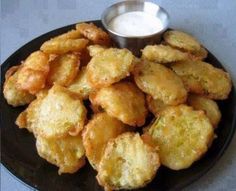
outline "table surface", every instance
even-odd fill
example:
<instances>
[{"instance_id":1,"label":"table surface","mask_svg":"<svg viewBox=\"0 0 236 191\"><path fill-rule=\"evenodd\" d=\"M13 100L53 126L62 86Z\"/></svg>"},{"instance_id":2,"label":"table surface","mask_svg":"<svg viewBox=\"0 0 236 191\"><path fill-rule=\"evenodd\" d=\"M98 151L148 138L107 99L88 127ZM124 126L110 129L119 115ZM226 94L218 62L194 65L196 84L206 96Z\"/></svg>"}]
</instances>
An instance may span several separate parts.
<instances>
[{"instance_id":1,"label":"table surface","mask_svg":"<svg viewBox=\"0 0 236 191\"><path fill-rule=\"evenodd\" d=\"M106 0L14 0L1 0L1 53L0 55L1 63L15 51L23 45L34 38L44 33L63 26L81 21L92 20L99 19L102 12L106 7L118 1ZM180 0L176 1L168 0L153 1L164 7L169 12L171 19L171 27L189 32L195 36L222 62L226 69L230 72L235 85L236 83L236 30L236 1L230 0L225 1L215 0ZM219 161L207 174L185 189L186 191L209 190L219 191L224 190L231 191L236 190L236 135L224 155ZM27 191L31 189L19 181L14 177L1 165L1 191Z\"/></svg>"}]
</instances>

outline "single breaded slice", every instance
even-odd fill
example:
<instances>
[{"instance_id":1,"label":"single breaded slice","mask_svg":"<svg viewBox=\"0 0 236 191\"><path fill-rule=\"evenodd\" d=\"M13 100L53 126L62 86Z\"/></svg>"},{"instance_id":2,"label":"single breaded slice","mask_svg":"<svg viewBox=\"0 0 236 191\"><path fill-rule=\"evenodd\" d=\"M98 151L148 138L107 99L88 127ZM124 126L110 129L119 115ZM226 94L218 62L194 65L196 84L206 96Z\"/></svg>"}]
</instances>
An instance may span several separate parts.
<instances>
[{"instance_id":1,"label":"single breaded slice","mask_svg":"<svg viewBox=\"0 0 236 191\"><path fill-rule=\"evenodd\" d=\"M62 40L69 39L77 39L82 38L82 33L81 35L80 31L73 29L67 32L57 36L52 39L56 40L55 39L59 40L64 39Z\"/></svg>"},{"instance_id":2,"label":"single breaded slice","mask_svg":"<svg viewBox=\"0 0 236 191\"><path fill-rule=\"evenodd\" d=\"M91 60L87 66L87 76L90 83L92 87L97 88L106 87L112 84L113 83L117 82L126 77L129 76L130 72L133 68L133 59L134 57L130 51L126 49L109 48L94 56Z\"/></svg>"},{"instance_id":3,"label":"single breaded slice","mask_svg":"<svg viewBox=\"0 0 236 191\"><path fill-rule=\"evenodd\" d=\"M36 94L39 91L45 87L46 81L47 76L49 71L49 65L48 60L49 62L49 56L41 51L35 51L29 55L23 63L18 72L17 83L17 87L20 89L27 91L32 94Z\"/></svg>"},{"instance_id":4,"label":"single breaded slice","mask_svg":"<svg viewBox=\"0 0 236 191\"><path fill-rule=\"evenodd\" d=\"M34 52L33 52L27 57L25 61L22 62L22 66L25 67L29 68L33 70L37 70L41 71L46 74L48 74L49 70L49 63L48 65L49 56L41 51L39 50Z\"/></svg>"},{"instance_id":5,"label":"single breaded slice","mask_svg":"<svg viewBox=\"0 0 236 191\"><path fill-rule=\"evenodd\" d=\"M210 99L203 96L192 94L190 95L189 95L187 100L188 104L194 108L194 109L199 110L203 110L206 114L212 124L215 129L220 121L221 117L221 113L218 106L216 102Z\"/></svg>"},{"instance_id":6,"label":"single breaded slice","mask_svg":"<svg viewBox=\"0 0 236 191\"><path fill-rule=\"evenodd\" d=\"M145 123L145 119L148 111L147 110L145 104L145 99L144 95L133 83L129 82L120 82L105 88L103 88L91 94L90 99L91 103L94 105L99 105L111 116L115 117L120 120L124 123L129 125L132 126L141 126Z\"/></svg>"},{"instance_id":7,"label":"single breaded slice","mask_svg":"<svg viewBox=\"0 0 236 191\"><path fill-rule=\"evenodd\" d=\"M101 53L105 50L106 50L106 47L99 45L91 45L87 47L88 51L89 51L89 55L92 57L93 57L100 54Z\"/></svg>"},{"instance_id":8,"label":"single breaded slice","mask_svg":"<svg viewBox=\"0 0 236 191\"><path fill-rule=\"evenodd\" d=\"M141 90L150 95L155 99L158 99L162 101L166 104L172 105L176 105L185 102L185 101L187 97L187 92L182 81L180 77L176 75L173 71L160 64L159 64L152 62L144 61L139 62L141 63L136 64L133 72L134 76L134 79L137 85Z\"/></svg>"},{"instance_id":9,"label":"single breaded slice","mask_svg":"<svg viewBox=\"0 0 236 191\"><path fill-rule=\"evenodd\" d=\"M52 86L55 82L56 83L62 86L66 86L70 85L76 76L78 72L80 64L80 61L78 55L72 53L68 53L57 57L52 61L48 64L50 64L50 69L49 74L47 79L47 83Z\"/></svg>"},{"instance_id":10,"label":"single breaded slice","mask_svg":"<svg viewBox=\"0 0 236 191\"><path fill-rule=\"evenodd\" d=\"M146 95L146 100L149 111L152 112L153 115L155 115L155 117L158 117L160 112L168 106L169 105L164 104L163 101L162 101L158 99L153 99L152 96L148 95Z\"/></svg>"},{"instance_id":11,"label":"single breaded slice","mask_svg":"<svg viewBox=\"0 0 236 191\"><path fill-rule=\"evenodd\" d=\"M7 71L5 81L3 87L3 93L6 100L8 104L13 106L15 107L24 105L28 104L35 99L35 96L31 94L24 90L22 90L18 88L16 82L17 84L18 71L18 67L12 67Z\"/></svg>"},{"instance_id":12,"label":"single breaded slice","mask_svg":"<svg viewBox=\"0 0 236 191\"><path fill-rule=\"evenodd\" d=\"M157 62L162 64L166 64L172 62L184 60L188 59L188 54L180 51L169 46L163 45L147 45L142 51L142 58L148 60L148 61Z\"/></svg>"},{"instance_id":13,"label":"single breaded slice","mask_svg":"<svg viewBox=\"0 0 236 191\"><path fill-rule=\"evenodd\" d=\"M52 39L45 42L44 42L40 48L42 51L48 54L64 54L70 52L80 52L84 50L89 42L87 39L82 38L80 39Z\"/></svg>"},{"instance_id":14,"label":"single breaded slice","mask_svg":"<svg viewBox=\"0 0 236 191\"><path fill-rule=\"evenodd\" d=\"M37 136L36 139L36 146L39 156L45 159L50 163L55 165L59 167L58 173L59 175L63 173L74 173L80 169L85 164L85 160L84 153L85 155L84 147L83 147L81 135L73 136L69 136L68 134L68 136L61 138L46 138L41 136Z\"/></svg>"},{"instance_id":15,"label":"single breaded slice","mask_svg":"<svg viewBox=\"0 0 236 191\"><path fill-rule=\"evenodd\" d=\"M72 83L73 84L71 84L66 88L76 94L83 99L88 99L89 95L93 90L93 89L89 83L88 84L87 76L87 72L86 67L83 67L79 72L78 74Z\"/></svg>"},{"instance_id":16,"label":"single breaded slice","mask_svg":"<svg viewBox=\"0 0 236 191\"><path fill-rule=\"evenodd\" d=\"M68 135L66 134L76 135L83 129L86 118L86 109L84 106L82 101L75 95L65 88L58 85L54 85L49 91L45 97L41 97L37 98L36 104L28 109L27 110L27 121L29 128L33 130L34 134L49 138L50 137L62 137Z\"/></svg>"},{"instance_id":17,"label":"single breaded slice","mask_svg":"<svg viewBox=\"0 0 236 191\"><path fill-rule=\"evenodd\" d=\"M120 121L115 118L110 116L106 113L98 113L93 116L93 117L86 126L84 130L82 135L83 139L83 144L85 148L86 154L86 156L88 159L93 168L97 169L107 143L111 138L115 138L116 137L120 134L126 131L126 125L124 124Z\"/></svg>"},{"instance_id":18,"label":"single breaded slice","mask_svg":"<svg viewBox=\"0 0 236 191\"><path fill-rule=\"evenodd\" d=\"M106 147L105 151L98 168L98 173L97 177L98 181L101 186L105 187L105 190L134 189L143 187L149 183L154 177L160 165L159 156L156 149L148 144L144 141L142 139L138 133L125 133L120 135L116 138L109 141Z\"/></svg>"},{"instance_id":19,"label":"single breaded slice","mask_svg":"<svg viewBox=\"0 0 236 191\"><path fill-rule=\"evenodd\" d=\"M196 61L189 60L185 61L181 61L171 65L171 67L176 73L176 74L180 76L184 83L186 88L191 92L193 93L200 94L204 95L211 99L222 100L227 98L231 90L231 86L232 86L230 77L228 73L205 62L200 61Z\"/></svg>"},{"instance_id":20,"label":"single breaded slice","mask_svg":"<svg viewBox=\"0 0 236 191\"><path fill-rule=\"evenodd\" d=\"M200 43L193 37L190 35L186 33L181 31L171 30L164 33L163 37L166 43L171 46L174 47L188 51L192 52L199 51L201 47Z\"/></svg>"},{"instance_id":21,"label":"single breaded slice","mask_svg":"<svg viewBox=\"0 0 236 191\"><path fill-rule=\"evenodd\" d=\"M159 152L161 161L161 165L162 164L171 169L176 170L184 169L190 167L192 163L199 159L208 149L214 137L214 130L209 120L203 111L196 111L191 107L184 105L179 105L177 106L171 106L167 107L161 112L159 116L155 121L150 127L146 133L150 134L155 142L159 147L160 151Z\"/></svg>"},{"instance_id":22,"label":"single breaded slice","mask_svg":"<svg viewBox=\"0 0 236 191\"><path fill-rule=\"evenodd\" d=\"M89 39L90 40L95 44L103 45L105 46L109 46L111 44L111 40L109 35L104 31L103 30L92 23L79 23L77 24L76 25L76 30L78 30L84 37Z\"/></svg>"}]
</instances>

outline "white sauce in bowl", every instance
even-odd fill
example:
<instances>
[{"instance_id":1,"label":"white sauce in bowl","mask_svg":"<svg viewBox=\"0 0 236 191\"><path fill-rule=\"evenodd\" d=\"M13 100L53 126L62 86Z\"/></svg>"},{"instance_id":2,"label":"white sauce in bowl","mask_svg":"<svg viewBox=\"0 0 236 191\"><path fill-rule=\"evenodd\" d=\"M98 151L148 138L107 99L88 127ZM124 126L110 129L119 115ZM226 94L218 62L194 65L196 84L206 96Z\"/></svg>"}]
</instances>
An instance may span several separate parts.
<instances>
[{"instance_id":1,"label":"white sauce in bowl","mask_svg":"<svg viewBox=\"0 0 236 191\"><path fill-rule=\"evenodd\" d=\"M128 12L117 16L112 19L108 24L108 28L113 31L119 34L127 36L144 36L153 34L163 29L163 24L161 20L157 17L151 15L145 12L139 11L135 11L131 12Z\"/></svg>"}]
</instances>

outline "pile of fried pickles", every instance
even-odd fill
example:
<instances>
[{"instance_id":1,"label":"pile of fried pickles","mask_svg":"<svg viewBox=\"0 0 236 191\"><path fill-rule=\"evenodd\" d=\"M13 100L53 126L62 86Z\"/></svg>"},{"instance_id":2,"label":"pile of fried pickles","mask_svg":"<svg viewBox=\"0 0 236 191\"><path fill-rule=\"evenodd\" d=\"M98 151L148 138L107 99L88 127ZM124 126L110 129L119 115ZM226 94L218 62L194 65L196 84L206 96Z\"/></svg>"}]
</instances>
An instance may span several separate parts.
<instances>
[{"instance_id":1,"label":"pile of fried pickles","mask_svg":"<svg viewBox=\"0 0 236 191\"><path fill-rule=\"evenodd\" d=\"M91 23L78 23L74 29L53 38L43 43L38 51L33 52L18 65L12 67L6 72L3 93L8 103L14 107L28 105L26 109L17 116L16 123L19 128L25 128L35 136L38 155L59 168L58 173L74 173L84 166L87 160L97 172L97 182L107 190L132 189L143 187L149 183L155 176L159 167L163 165L173 170L179 170L188 168L205 154L216 137L214 130L219 124L221 117L221 113L215 100L222 100L227 99L232 86L229 74L221 69L203 61L207 56L207 51L195 38L188 34L180 31L170 30L164 33L161 44L148 45L141 50L142 54L140 58L136 57L127 49L121 49L114 47L109 35L100 28ZM151 124L145 124L148 115L153 117ZM92 115L88 115L88 107L93 111ZM83 104L86 99L89 105Z\"/></svg>"}]
</instances>

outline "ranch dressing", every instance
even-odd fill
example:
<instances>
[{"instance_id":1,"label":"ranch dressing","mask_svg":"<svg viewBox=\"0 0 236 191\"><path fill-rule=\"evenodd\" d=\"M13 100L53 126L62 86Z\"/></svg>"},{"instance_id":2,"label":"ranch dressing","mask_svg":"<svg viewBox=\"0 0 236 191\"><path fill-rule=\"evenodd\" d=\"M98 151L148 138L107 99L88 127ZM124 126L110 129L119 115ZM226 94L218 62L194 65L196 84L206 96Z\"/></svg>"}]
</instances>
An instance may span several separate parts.
<instances>
[{"instance_id":1,"label":"ranch dressing","mask_svg":"<svg viewBox=\"0 0 236 191\"><path fill-rule=\"evenodd\" d=\"M129 12L119 15L115 17L109 22L108 27L113 31L122 35L129 36L143 36L150 35L159 31L163 29L163 25L161 20L160 19L145 12L139 11L132 11L134 12Z\"/></svg>"}]
</instances>

